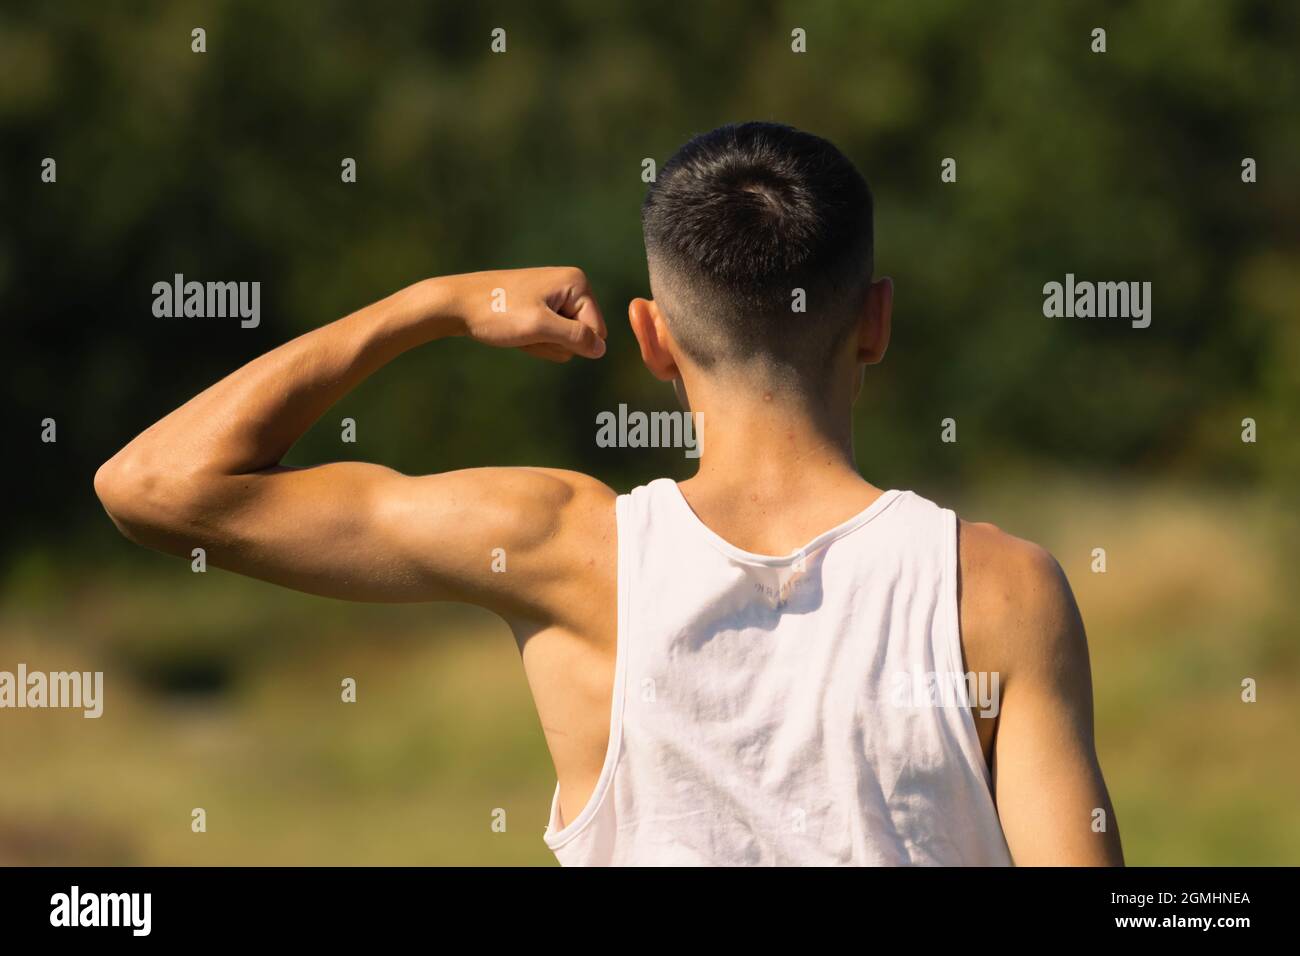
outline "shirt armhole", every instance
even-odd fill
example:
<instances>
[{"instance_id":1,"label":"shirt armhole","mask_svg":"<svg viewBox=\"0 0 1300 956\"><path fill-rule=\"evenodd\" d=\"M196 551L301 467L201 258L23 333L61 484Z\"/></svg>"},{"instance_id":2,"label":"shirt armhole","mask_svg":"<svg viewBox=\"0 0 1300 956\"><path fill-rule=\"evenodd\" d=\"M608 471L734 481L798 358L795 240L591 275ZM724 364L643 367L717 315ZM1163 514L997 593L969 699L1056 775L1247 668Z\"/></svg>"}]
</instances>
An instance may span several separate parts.
<instances>
[{"instance_id":1,"label":"shirt armhole","mask_svg":"<svg viewBox=\"0 0 1300 956\"><path fill-rule=\"evenodd\" d=\"M616 767L622 751L623 719L625 692L629 604L632 570L631 495L621 495L616 498L617 574L616 649L608 743L600 774L592 794L576 818L554 833L547 829L544 840L550 849L557 850L581 834L595 818L611 791ZM551 810L551 822L559 819L559 786L557 782Z\"/></svg>"}]
</instances>

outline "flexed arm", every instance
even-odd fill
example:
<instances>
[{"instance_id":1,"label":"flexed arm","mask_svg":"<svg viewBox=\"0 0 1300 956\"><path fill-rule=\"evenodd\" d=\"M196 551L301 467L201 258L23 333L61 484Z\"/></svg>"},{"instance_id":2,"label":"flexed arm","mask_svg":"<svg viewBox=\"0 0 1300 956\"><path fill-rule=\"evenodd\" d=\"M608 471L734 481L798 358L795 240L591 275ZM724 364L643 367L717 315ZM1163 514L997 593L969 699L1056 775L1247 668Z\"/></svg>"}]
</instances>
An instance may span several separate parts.
<instances>
[{"instance_id":1,"label":"flexed arm","mask_svg":"<svg viewBox=\"0 0 1300 956\"><path fill-rule=\"evenodd\" d=\"M129 538L153 549L188 556L194 547L205 547L211 564L301 590L348 599L381 601L466 600L512 615L543 614L549 602L547 583L565 570L572 520L607 507L613 494L605 485L576 473L530 468L479 469L412 478L380 466L353 461L290 469L279 464L286 452L325 411L376 370L408 349L450 336L465 335L489 345L519 348L551 361L603 355L606 329L585 277L577 268L541 268L428 279L268 352L229 375L147 429L98 470L95 489L111 518ZM512 574L484 575L492 551L499 547L512 551ZM492 311L496 289L504 294L505 312Z\"/></svg>"}]
</instances>

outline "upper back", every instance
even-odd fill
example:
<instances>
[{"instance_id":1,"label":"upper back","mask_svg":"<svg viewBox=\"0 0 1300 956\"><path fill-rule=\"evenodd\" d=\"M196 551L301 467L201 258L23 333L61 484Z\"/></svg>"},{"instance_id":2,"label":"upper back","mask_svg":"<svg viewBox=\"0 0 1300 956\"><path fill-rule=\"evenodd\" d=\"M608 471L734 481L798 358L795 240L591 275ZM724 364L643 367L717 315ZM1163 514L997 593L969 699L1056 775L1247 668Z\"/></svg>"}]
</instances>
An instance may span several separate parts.
<instances>
[{"instance_id":1,"label":"upper back","mask_svg":"<svg viewBox=\"0 0 1300 956\"><path fill-rule=\"evenodd\" d=\"M617 643L608 748L591 798L574 819L561 821L556 802L547 841L564 863L1005 863L1007 858L973 721L953 681L964 673L958 629L956 516L909 492L886 491L862 511L786 556L744 552L713 532L696 517L674 482L663 478L617 499Z\"/></svg>"}]
</instances>

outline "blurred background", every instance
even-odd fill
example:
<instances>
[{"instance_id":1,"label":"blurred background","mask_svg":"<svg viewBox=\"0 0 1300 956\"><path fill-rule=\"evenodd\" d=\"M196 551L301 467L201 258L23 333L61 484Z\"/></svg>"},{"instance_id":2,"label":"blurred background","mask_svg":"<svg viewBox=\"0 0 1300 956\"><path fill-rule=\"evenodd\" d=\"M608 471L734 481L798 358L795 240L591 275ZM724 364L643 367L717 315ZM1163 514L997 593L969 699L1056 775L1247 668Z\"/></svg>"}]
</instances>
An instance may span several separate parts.
<instances>
[{"instance_id":1,"label":"blurred background","mask_svg":"<svg viewBox=\"0 0 1300 956\"><path fill-rule=\"evenodd\" d=\"M570 262L587 269L611 326L608 357L561 367L456 341L404 356L334 408L292 453L291 464L357 456L416 473L492 463L588 469L623 492L656 476L690 474L681 452L597 448L594 419L599 410L674 408L671 392L643 371L624 317L627 299L648 293L638 218L643 158L661 164L689 135L740 119L778 119L832 138L864 171L877 194L877 268L896 280L895 332L887 362L869 374L856 431L860 468L878 486L910 488L1050 548L1072 579L1090 635L1099 748L1131 864L1300 864L1300 636L1295 605L1300 454L1300 8L1288 3L1184 1L1078 5L940 2L703 2L620 7L600 0L489 3L226 2L0 4L0 313L6 330L4 542L0 550L0 670L104 670L105 713L0 710L0 864L545 864L553 861L541 840L554 776L505 624L460 606L372 607L303 596L138 550L119 537L91 493L95 467L148 424L230 370L280 342L430 274ZM1065 277L1152 282L1153 324L1142 331L1121 320L1044 319L1042 285ZM152 284L173 277L262 282L262 321L154 318ZM339 444L340 418L357 420L357 444ZM957 419L958 443L939 442L941 418ZM341 678L358 680L358 703L340 703ZM207 810L208 833L190 832L193 807ZM957 183L940 183L943 158L957 159ZM1257 160L1258 183L1241 182L1242 158ZM57 183L40 182L43 158L57 159ZM1258 681L1258 703L1241 702L1242 679ZM357 160L357 183L339 181L344 157ZM206 29L207 53L190 52L193 28ZM1093 28L1107 30L1107 53L1091 53ZM56 419L57 443L41 442L42 419ZM506 53L489 52L495 27L506 29ZM1095 547L1107 549L1107 573L1090 570ZM792 29L806 30L807 53L791 52ZM1241 441L1244 417L1257 421L1258 441Z\"/></svg>"}]
</instances>

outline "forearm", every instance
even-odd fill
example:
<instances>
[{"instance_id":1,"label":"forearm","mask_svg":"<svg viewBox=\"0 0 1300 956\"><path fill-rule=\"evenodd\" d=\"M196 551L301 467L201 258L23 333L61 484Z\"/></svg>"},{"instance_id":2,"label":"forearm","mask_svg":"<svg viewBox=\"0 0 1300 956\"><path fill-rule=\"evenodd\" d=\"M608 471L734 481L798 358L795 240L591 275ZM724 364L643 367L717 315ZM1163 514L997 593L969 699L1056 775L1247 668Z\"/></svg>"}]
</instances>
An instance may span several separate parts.
<instances>
[{"instance_id":1,"label":"forearm","mask_svg":"<svg viewBox=\"0 0 1300 956\"><path fill-rule=\"evenodd\" d=\"M104 466L109 474L118 469L145 473L164 470L196 478L244 475L274 466L322 414L375 371L406 350L456 332L449 280L434 279L420 282L334 322L303 335L251 361L201 393L147 429Z\"/></svg>"}]
</instances>

